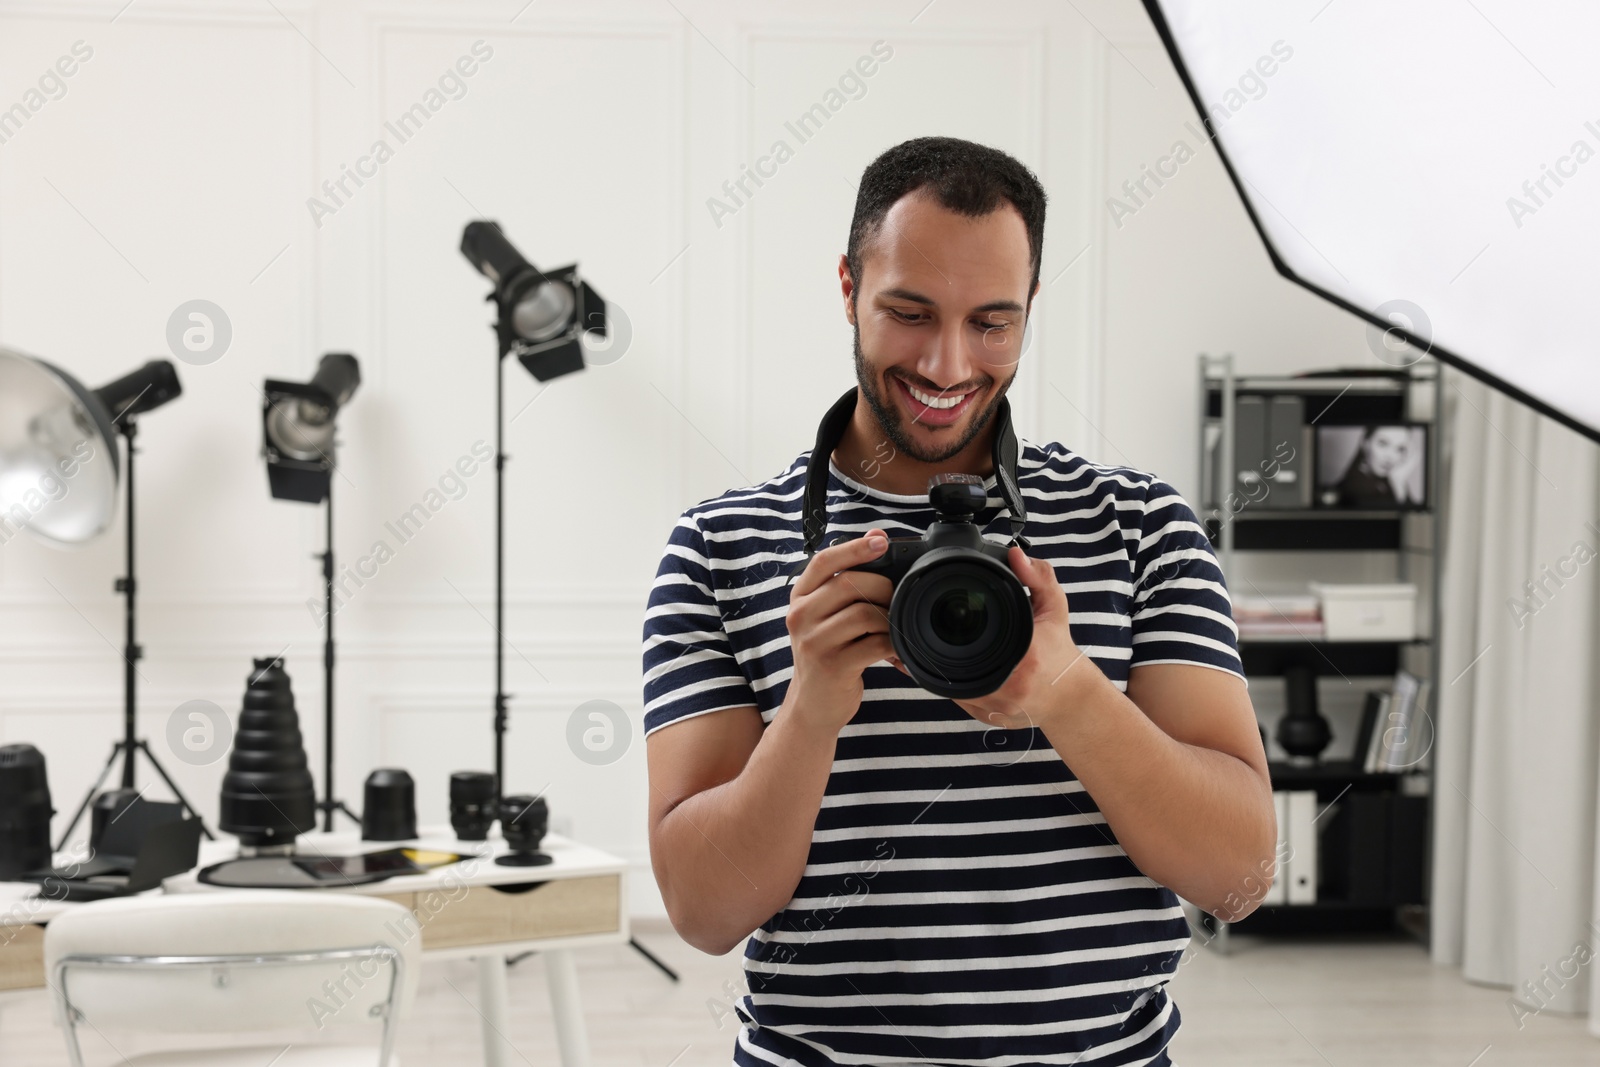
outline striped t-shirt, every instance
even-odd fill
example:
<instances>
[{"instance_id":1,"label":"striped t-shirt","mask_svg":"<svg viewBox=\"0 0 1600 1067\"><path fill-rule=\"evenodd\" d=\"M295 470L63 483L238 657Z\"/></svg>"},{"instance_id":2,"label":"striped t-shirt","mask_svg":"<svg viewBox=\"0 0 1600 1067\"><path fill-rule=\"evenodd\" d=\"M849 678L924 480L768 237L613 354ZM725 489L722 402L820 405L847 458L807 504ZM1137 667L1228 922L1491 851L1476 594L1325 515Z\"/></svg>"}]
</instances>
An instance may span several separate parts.
<instances>
[{"instance_id":1,"label":"striped t-shirt","mask_svg":"<svg viewBox=\"0 0 1600 1067\"><path fill-rule=\"evenodd\" d=\"M1009 730L988 726L882 661L865 669L863 705L841 732L801 881L787 905L748 939L734 1062L749 1067L782 1064L1164 1065L1181 1015L1165 990L1190 939L1178 897L1136 869L1089 795L1037 727ZM1050 559L1068 599L1073 641L1121 689L1133 665L1189 662L1241 675L1230 603L1215 556L1192 510L1170 485L1144 472L1092 464L1061 445L1019 443L1018 479L1028 512L1029 555ZM753 705L769 723L782 704L793 664L786 624L790 569L803 559L801 515L808 450L774 479L701 502L685 511L672 531L649 598L643 644L645 733L719 709ZM883 493L850 477L830 459L827 542L877 526L893 537L924 533L936 515L925 497ZM1004 544L1011 528L991 474L985 535Z\"/></svg>"}]
</instances>

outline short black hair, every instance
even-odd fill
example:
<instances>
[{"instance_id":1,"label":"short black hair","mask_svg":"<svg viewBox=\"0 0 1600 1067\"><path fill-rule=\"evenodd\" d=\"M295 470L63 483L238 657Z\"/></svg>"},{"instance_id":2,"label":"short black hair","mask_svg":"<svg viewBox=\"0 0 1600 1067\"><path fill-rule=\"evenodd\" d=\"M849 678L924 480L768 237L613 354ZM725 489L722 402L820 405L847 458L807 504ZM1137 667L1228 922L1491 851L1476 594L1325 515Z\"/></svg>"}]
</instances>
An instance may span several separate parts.
<instances>
[{"instance_id":1,"label":"short black hair","mask_svg":"<svg viewBox=\"0 0 1600 1067\"><path fill-rule=\"evenodd\" d=\"M904 196L926 186L942 207L969 217L980 217L995 211L1005 199L1017 209L1025 224L1030 248L1031 277L1028 289L1029 303L1040 276L1047 194L1035 175L1022 163L1003 151L962 139L934 136L909 139L883 152L864 170L859 186L846 252L847 266L857 286L861 281L864 251L879 232L890 208Z\"/></svg>"}]
</instances>

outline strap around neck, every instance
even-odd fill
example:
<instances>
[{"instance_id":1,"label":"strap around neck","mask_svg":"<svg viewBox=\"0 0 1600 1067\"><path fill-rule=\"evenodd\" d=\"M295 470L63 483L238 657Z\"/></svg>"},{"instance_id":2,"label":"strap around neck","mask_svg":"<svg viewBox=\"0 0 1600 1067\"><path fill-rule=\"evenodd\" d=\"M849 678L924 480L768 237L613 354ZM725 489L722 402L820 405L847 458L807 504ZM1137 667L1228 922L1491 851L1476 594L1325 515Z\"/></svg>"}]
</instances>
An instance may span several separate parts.
<instances>
[{"instance_id":1,"label":"strap around neck","mask_svg":"<svg viewBox=\"0 0 1600 1067\"><path fill-rule=\"evenodd\" d=\"M830 460L853 416L859 390L853 387L829 409L820 423L815 445L808 460L802 513L805 553L809 557L821 547L827 528L826 506ZM1019 456L1019 445L1013 429L1009 399L1003 396L996 410L992 457L997 485L1004 505L1009 512L1013 539L1026 549L1028 543L1020 534L1028 516L1015 474Z\"/></svg>"}]
</instances>

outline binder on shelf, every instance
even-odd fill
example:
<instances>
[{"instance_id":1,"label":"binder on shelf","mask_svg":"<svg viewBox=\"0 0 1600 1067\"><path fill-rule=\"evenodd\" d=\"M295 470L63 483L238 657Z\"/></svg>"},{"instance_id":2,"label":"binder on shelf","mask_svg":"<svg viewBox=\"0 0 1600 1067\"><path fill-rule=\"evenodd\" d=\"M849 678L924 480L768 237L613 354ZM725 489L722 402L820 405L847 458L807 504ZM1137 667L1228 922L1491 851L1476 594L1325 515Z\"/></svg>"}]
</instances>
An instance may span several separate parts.
<instances>
[{"instance_id":1,"label":"binder on shelf","mask_svg":"<svg viewBox=\"0 0 1600 1067\"><path fill-rule=\"evenodd\" d=\"M1355 740L1351 750L1351 760L1353 765L1359 769L1365 769L1365 762L1378 721L1382 692L1377 690L1368 690L1365 695L1363 707Z\"/></svg>"},{"instance_id":2,"label":"binder on shelf","mask_svg":"<svg viewBox=\"0 0 1600 1067\"><path fill-rule=\"evenodd\" d=\"M1389 885L1390 899L1397 903L1422 903L1426 901L1427 832L1428 802L1425 797L1395 795L1391 798L1390 829L1390 878Z\"/></svg>"},{"instance_id":3,"label":"binder on shelf","mask_svg":"<svg viewBox=\"0 0 1600 1067\"><path fill-rule=\"evenodd\" d=\"M1225 487L1224 506L1227 506L1226 493L1236 493L1243 506L1252 506L1262 500L1265 481L1267 418L1266 398L1262 396L1238 396L1235 403L1234 475Z\"/></svg>"},{"instance_id":4,"label":"binder on shelf","mask_svg":"<svg viewBox=\"0 0 1600 1067\"><path fill-rule=\"evenodd\" d=\"M1381 907L1390 904L1391 827L1394 797L1389 793L1351 790L1339 802L1339 808L1327 817L1330 850L1340 858L1330 869L1330 896L1354 906ZM1421 853L1412 853L1408 858L1414 863Z\"/></svg>"},{"instance_id":5,"label":"binder on shelf","mask_svg":"<svg viewBox=\"0 0 1600 1067\"><path fill-rule=\"evenodd\" d=\"M1435 727L1431 715L1430 701L1431 697L1431 680L1423 677L1418 684L1407 748L1404 754L1404 770L1426 770L1429 765Z\"/></svg>"},{"instance_id":6,"label":"binder on shelf","mask_svg":"<svg viewBox=\"0 0 1600 1067\"><path fill-rule=\"evenodd\" d=\"M1317 796L1314 790L1294 790L1287 793L1288 841L1293 850L1289 865L1286 892L1289 905L1316 903L1317 897L1318 846L1316 820Z\"/></svg>"},{"instance_id":7,"label":"binder on shelf","mask_svg":"<svg viewBox=\"0 0 1600 1067\"><path fill-rule=\"evenodd\" d=\"M1416 745L1415 716L1420 684L1418 677L1402 669L1397 672L1387 712L1380 726L1380 744L1374 769L1383 773L1407 769L1407 752L1413 748L1420 753L1420 747Z\"/></svg>"},{"instance_id":8,"label":"binder on shelf","mask_svg":"<svg viewBox=\"0 0 1600 1067\"><path fill-rule=\"evenodd\" d=\"M1307 449L1305 445L1304 398L1292 395L1271 396L1267 411L1263 462L1270 491L1261 502L1262 507L1282 509L1309 507L1311 503L1311 480L1309 473Z\"/></svg>"},{"instance_id":9,"label":"binder on shelf","mask_svg":"<svg viewBox=\"0 0 1600 1067\"><path fill-rule=\"evenodd\" d=\"M1261 901L1263 906L1277 906L1286 903L1289 857L1287 842L1288 827L1287 794L1283 791L1274 791L1273 796L1276 814L1277 841L1274 854L1277 859L1277 867L1274 880Z\"/></svg>"},{"instance_id":10,"label":"binder on shelf","mask_svg":"<svg viewBox=\"0 0 1600 1067\"><path fill-rule=\"evenodd\" d=\"M1205 458L1202 491L1202 503L1205 508L1219 509L1224 506L1224 499L1230 487L1222 469L1221 458L1223 450L1221 444L1223 434L1221 422L1209 421L1202 426L1202 445Z\"/></svg>"},{"instance_id":11,"label":"binder on shelf","mask_svg":"<svg viewBox=\"0 0 1600 1067\"><path fill-rule=\"evenodd\" d=\"M1379 770L1379 758L1388 724L1391 702L1391 694L1387 692L1379 692L1373 728L1366 751L1362 756L1361 768L1365 773L1373 773Z\"/></svg>"}]
</instances>

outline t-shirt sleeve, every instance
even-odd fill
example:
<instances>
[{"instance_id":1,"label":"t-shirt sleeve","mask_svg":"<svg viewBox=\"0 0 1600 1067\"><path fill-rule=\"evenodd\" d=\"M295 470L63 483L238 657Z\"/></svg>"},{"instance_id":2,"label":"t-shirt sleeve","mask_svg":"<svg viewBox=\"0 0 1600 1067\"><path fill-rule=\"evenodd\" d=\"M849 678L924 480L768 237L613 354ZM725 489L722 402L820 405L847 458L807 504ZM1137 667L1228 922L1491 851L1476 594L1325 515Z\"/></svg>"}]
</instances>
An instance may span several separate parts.
<instances>
[{"instance_id":1,"label":"t-shirt sleeve","mask_svg":"<svg viewBox=\"0 0 1600 1067\"><path fill-rule=\"evenodd\" d=\"M1158 479L1151 483L1145 501L1135 571L1130 669L1143 665L1161 663L1199 664L1243 676L1231 603L1220 566L1204 528L1189 505L1172 486Z\"/></svg>"},{"instance_id":2,"label":"t-shirt sleeve","mask_svg":"<svg viewBox=\"0 0 1600 1067\"><path fill-rule=\"evenodd\" d=\"M758 704L748 681L734 654L723 623L703 533L692 513L683 514L671 532L648 599L643 628L643 679L645 736L664 725L722 709Z\"/></svg>"}]
</instances>

